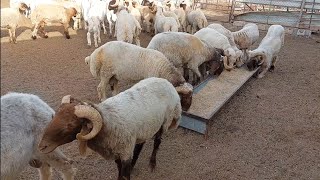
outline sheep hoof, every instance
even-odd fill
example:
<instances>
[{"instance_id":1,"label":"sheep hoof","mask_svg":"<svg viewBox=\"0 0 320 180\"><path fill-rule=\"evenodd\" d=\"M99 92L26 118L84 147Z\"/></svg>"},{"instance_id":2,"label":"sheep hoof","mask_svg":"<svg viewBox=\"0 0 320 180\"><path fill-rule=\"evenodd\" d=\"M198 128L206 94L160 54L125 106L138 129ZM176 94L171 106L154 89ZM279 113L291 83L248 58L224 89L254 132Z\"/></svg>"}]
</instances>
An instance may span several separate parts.
<instances>
[{"instance_id":1,"label":"sheep hoof","mask_svg":"<svg viewBox=\"0 0 320 180\"><path fill-rule=\"evenodd\" d=\"M48 38L48 35L44 35L44 38Z\"/></svg>"},{"instance_id":2,"label":"sheep hoof","mask_svg":"<svg viewBox=\"0 0 320 180\"><path fill-rule=\"evenodd\" d=\"M149 166L151 170L151 172L154 172L155 171L156 163L156 159L155 158L151 158L149 164Z\"/></svg>"},{"instance_id":3,"label":"sheep hoof","mask_svg":"<svg viewBox=\"0 0 320 180\"><path fill-rule=\"evenodd\" d=\"M66 38L69 39L70 39L70 35L66 35Z\"/></svg>"},{"instance_id":4,"label":"sheep hoof","mask_svg":"<svg viewBox=\"0 0 320 180\"><path fill-rule=\"evenodd\" d=\"M32 36L33 41L34 40L38 38L36 36Z\"/></svg>"}]
</instances>

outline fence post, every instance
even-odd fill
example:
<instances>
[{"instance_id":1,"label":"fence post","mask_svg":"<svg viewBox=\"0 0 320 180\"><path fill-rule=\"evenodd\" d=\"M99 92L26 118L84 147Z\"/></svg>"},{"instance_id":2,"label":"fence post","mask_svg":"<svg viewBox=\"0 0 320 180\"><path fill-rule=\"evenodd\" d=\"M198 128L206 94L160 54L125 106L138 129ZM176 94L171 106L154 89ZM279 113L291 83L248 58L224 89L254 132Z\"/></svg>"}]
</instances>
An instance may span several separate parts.
<instances>
[{"instance_id":1,"label":"fence post","mask_svg":"<svg viewBox=\"0 0 320 180\"><path fill-rule=\"evenodd\" d=\"M229 23L231 23L231 20L233 24L234 15L235 5L235 1L237 0L232 0L231 10L229 16Z\"/></svg>"},{"instance_id":2,"label":"fence post","mask_svg":"<svg viewBox=\"0 0 320 180\"><path fill-rule=\"evenodd\" d=\"M303 12L305 5L306 0L302 0L301 5L299 16L298 23L297 21L296 28L294 30L294 36L297 36L298 31L300 23L301 23L301 19L303 14Z\"/></svg>"}]
</instances>

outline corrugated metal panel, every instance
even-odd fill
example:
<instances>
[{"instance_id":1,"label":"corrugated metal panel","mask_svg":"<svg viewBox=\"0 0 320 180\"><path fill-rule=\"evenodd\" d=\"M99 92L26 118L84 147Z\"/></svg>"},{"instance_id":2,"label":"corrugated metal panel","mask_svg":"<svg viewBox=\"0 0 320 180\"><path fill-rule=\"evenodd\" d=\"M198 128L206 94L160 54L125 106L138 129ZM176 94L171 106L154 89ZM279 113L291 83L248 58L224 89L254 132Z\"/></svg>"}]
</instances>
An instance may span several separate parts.
<instances>
[{"instance_id":1,"label":"corrugated metal panel","mask_svg":"<svg viewBox=\"0 0 320 180\"><path fill-rule=\"evenodd\" d=\"M248 3L254 4L269 5L282 6L296 8L300 8L301 6L302 1L301 0L297 1L289 0L240 0L237 2Z\"/></svg>"}]
</instances>

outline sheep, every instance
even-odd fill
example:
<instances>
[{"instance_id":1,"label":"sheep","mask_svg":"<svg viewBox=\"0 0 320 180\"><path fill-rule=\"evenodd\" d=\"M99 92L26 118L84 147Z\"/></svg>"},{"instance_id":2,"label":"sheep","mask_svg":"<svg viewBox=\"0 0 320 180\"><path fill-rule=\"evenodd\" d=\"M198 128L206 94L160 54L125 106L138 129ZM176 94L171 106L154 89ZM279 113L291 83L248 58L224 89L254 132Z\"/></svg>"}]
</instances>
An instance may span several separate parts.
<instances>
[{"instance_id":1,"label":"sheep","mask_svg":"<svg viewBox=\"0 0 320 180\"><path fill-rule=\"evenodd\" d=\"M198 38L190 34L182 32L167 32L163 33L160 33L154 36L149 43L146 49L153 49L162 52L175 67L179 69L183 72L184 65L187 65L187 68L192 70L197 76L201 81L203 77L200 72L198 67L205 62L210 62L208 61L214 62L215 67L212 67L212 71L216 70L215 66L216 67L220 67L222 62L220 62L221 58L221 54L217 50L217 49L210 45L203 42Z\"/></svg>"},{"instance_id":2,"label":"sheep","mask_svg":"<svg viewBox=\"0 0 320 180\"><path fill-rule=\"evenodd\" d=\"M129 13L133 15L135 19L139 22L140 26L142 25L142 19L141 19L142 17L140 12L139 9L134 7L133 5L133 1L131 0L126 0L127 5L128 4L127 6Z\"/></svg>"},{"instance_id":3,"label":"sheep","mask_svg":"<svg viewBox=\"0 0 320 180\"><path fill-rule=\"evenodd\" d=\"M179 19L175 12L167 11L163 11L163 15L166 17L173 17L175 19L178 26L179 29L181 27Z\"/></svg>"},{"instance_id":4,"label":"sheep","mask_svg":"<svg viewBox=\"0 0 320 180\"><path fill-rule=\"evenodd\" d=\"M230 44L227 37L215 30L210 28L203 28L194 34L194 36L198 37L198 38L216 48L222 49L224 53L224 63L225 69L230 71L231 70L234 68L234 64L235 64L238 58L240 58L241 54L241 51L237 51L236 53Z\"/></svg>"},{"instance_id":5,"label":"sheep","mask_svg":"<svg viewBox=\"0 0 320 180\"><path fill-rule=\"evenodd\" d=\"M243 51L243 57L241 58L245 64L246 62L247 64L248 56L248 51L250 48L250 46L254 44L259 38L259 30L257 25L253 23L247 23L241 30L234 32L232 32L233 38L234 36L234 41L239 49Z\"/></svg>"},{"instance_id":6,"label":"sheep","mask_svg":"<svg viewBox=\"0 0 320 180\"><path fill-rule=\"evenodd\" d=\"M44 31L44 28L45 24L50 23L57 22L61 23L64 27L64 32L67 39L70 39L69 30L68 32L69 23L72 17L76 17L77 13L77 12L75 8L66 8L62 6L58 5L41 4L40 6L39 4L31 14L31 20L34 25L35 23L34 29L32 33L32 39L36 40L38 31L41 27L41 32L43 33L45 38L48 38L47 32Z\"/></svg>"},{"instance_id":7,"label":"sheep","mask_svg":"<svg viewBox=\"0 0 320 180\"><path fill-rule=\"evenodd\" d=\"M243 57L243 52L240 50L238 48L234 40L234 39L233 35L231 31L224 27L220 24L214 23L211 24L206 27L213 29L227 37L230 44L233 49L236 53L237 54L241 56L239 57ZM244 64L241 58L238 58L236 62L237 67L240 67Z\"/></svg>"},{"instance_id":8,"label":"sheep","mask_svg":"<svg viewBox=\"0 0 320 180\"><path fill-rule=\"evenodd\" d=\"M117 15L117 21L115 27L117 40L126 42L131 43L132 43L134 38L136 45L140 46L140 41L139 36L141 32L141 28L142 29L139 23L134 17L133 15L128 13L127 9L123 6L119 6L118 12Z\"/></svg>"},{"instance_id":9,"label":"sheep","mask_svg":"<svg viewBox=\"0 0 320 180\"><path fill-rule=\"evenodd\" d=\"M145 142L154 136L154 146L149 163L152 171L156 166L156 156L161 140L163 134L169 130L178 128L182 111L179 96L172 84L165 79L152 77L142 80L129 89L98 104L89 104L75 99L68 95L64 97L58 111L51 122L46 128L40 143L39 148L42 153L47 153L51 152L57 147L77 139L84 145L80 152L84 152L87 147L98 153L107 160L114 158L118 168L118 179L130 179L131 170L134 166ZM88 130L88 126L92 126L92 130ZM68 126L68 129L64 128Z\"/></svg>"},{"instance_id":10,"label":"sheep","mask_svg":"<svg viewBox=\"0 0 320 180\"><path fill-rule=\"evenodd\" d=\"M85 57L85 63L89 65L91 74L96 78L100 78L100 82L97 88L99 99L102 101L106 99L106 92L107 88L113 90L111 95L115 95L119 93L118 82L121 81L138 81L150 77L157 77L166 79L176 87L183 85L186 81L178 71L161 52L155 50L143 48L135 45L120 41L111 41L99 47L89 56ZM178 92L188 104L182 106L184 110L192 102L192 93L193 89L184 88L185 90ZM106 86L108 82L109 86Z\"/></svg>"},{"instance_id":11,"label":"sheep","mask_svg":"<svg viewBox=\"0 0 320 180\"><path fill-rule=\"evenodd\" d=\"M172 17L165 17L163 13L163 8L159 6L157 6L157 10L155 18L154 28L155 30L155 34L163 32L169 32L167 31L178 32L179 27L176 19Z\"/></svg>"},{"instance_id":12,"label":"sheep","mask_svg":"<svg viewBox=\"0 0 320 180\"><path fill-rule=\"evenodd\" d=\"M282 46L284 46L284 38L285 34L284 29L281 25L274 25L270 26L266 35L262 40L257 49L248 52L250 61L247 64L247 65L250 71L261 65L261 68L259 69L258 76L256 77L260 78L264 77L266 72L269 70L269 71L273 71L275 67L275 64L278 59L278 54L280 51Z\"/></svg>"},{"instance_id":13,"label":"sheep","mask_svg":"<svg viewBox=\"0 0 320 180\"><path fill-rule=\"evenodd\" d=\"M133 5L134 7L140 11L141 17L142 23L141 21L141 25L143 28L143 23L147 24L146 25L146 28L143 30L146 30L149 34L151 31L151 27L152 29L155 19L155 13L157 12L153 11L152 11L151 7L147 6L141 6L141 5L137 3Z\"/></svg>"},{"instance_id":14,"label":"sheep","mask_svg":"<svg viewBox=\"0 0 320 180\"><path fill-rule=\"evenodd\" d=\"M206 18L204 14L200 9L195 9L197 10L191 10L190 12L186 13L187 18L187 28L190 24L191 26L191 34L193 34L199 29L201 29L208 26L208 23Z\"/></svg>"},{"instance_id":15,"label":"sheep","mask_svg":"<svg viewBox=\"0 0 320 180\"><path fill-rule=\"evenodd\" d=\"M1 96L1 179L17 179L18 176L28 164L33 167L38 168L40 176L40 179L51 179L52 173L51 175L52 167L58 169L62 174L65 180L73 180L76 172L76 170L72 165L72 161L67 158L58 148L48 154L43 154L39 152L37 146L44 128L50 121L54 115L53 109L37 96L32 94L12 92Z\"/></svg>"},{"instance_id":16,"label":"sheep","mask_svg":"<svg viewBox=\"0 0 320 180\"><path fill-rule=\"evenodd\" d=\"M15 32L17 27L22 25L21 24L24 22L28 22L28 20L23 14L23 12L27 10L28 8L27 4L21 3L19 7L20 8L1 8L1 28L4 28L8 29L10 38L9 39L10 42L17 43L16 40L16 34ZM29 24L31 24L30 22Z\"/></svg>"}]
</instances>

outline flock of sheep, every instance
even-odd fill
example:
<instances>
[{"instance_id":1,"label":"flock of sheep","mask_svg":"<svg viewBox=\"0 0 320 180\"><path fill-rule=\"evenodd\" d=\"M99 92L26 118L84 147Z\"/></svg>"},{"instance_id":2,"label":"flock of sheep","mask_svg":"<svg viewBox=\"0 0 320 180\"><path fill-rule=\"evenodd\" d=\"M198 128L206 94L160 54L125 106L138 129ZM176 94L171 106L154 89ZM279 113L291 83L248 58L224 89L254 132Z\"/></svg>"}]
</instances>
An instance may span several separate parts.
<instances>
[{"instance_id":1,"label":"flock of sheep","mask_svg":"<svg viewBox=\"0 0 320 180\"><path fill-rule=\"evenodd\" d=\"M153 170L156 166L156 156L163 134L170 129L176 129L180 122L182 110L186 111L191 107L193 88L198 79L202 80L207 74L218 75L225 69L230 71L245 64L250 71L259 67L258 78L262 78L268 70L272 71L278 58L278 54L284 43L284 28L279 25L272 25L256 50L250 50L251 45L258 41L259 35L257 24L249 23L240 30L235 32L231 32L220 24L208 24L203 12L197 8L191 8L190 4L184 1L177 4L173 2L152 2L145 6L138 2L116 0L112 1L104 1L82 0L80 5L72 1L57 2L53 4L42 4L34 0L30 3L15 2L11 7L1 12L1 27L9 28L11 41L16 42L14 33L20 17L30 16L35 27L31 38L36 39L38 30L47 38L44 26L49 23L58 21L64 25L66 38L70 38L68 30L70 20L73 19L75 29L84 24L87 31L88 45L91 45L90 33L94 33L94 41L96 48L91 55L85 58L85 63L89 65L91 74L100 80L97 90L101 103L97 104L82 101L68 95L62 98L60 106L56 112L36 95L20 93L9 93L1 97L1 179L15 179L27 164L39 169L40 179L51 179L52 168L58 169L66 180L72 180L76 174L76 170L69 159L59 150L59 146L78 139L80 155L85 155L88 147L106 159L114 159L118 168L118 179L130 179L131 171L137 160L145 142L154 137L154 146L150 159L150 166ZM99 47L101 24L106 34L105 19L109 22L110 35L117 36L117 41L111 41ZM153 31L155 35L146 48L140 47L139 35L144 25L147 32ZM120 93L119 82L137 82L130 88ZM187 33L188 25L191 25L191 34ZM193 72L190 79L189 69ZM115 33L111 30L115 24ZM106 97L110 91L112 97ZM137 45L132 45L133 39ZM83 18L85 22L81 24Z\"/></svg>"}]
</instances>

